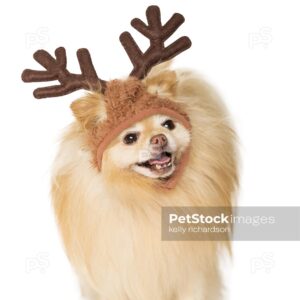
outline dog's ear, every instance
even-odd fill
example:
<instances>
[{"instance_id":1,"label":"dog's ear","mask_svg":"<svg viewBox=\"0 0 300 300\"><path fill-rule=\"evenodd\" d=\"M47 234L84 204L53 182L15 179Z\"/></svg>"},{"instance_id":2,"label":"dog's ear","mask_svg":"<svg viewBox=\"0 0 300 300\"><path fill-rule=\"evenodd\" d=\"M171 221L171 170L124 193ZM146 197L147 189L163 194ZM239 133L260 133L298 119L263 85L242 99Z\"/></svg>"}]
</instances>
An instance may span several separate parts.
<instances>
[{"instance_id":1,"label":"dog's ear","mask_svg":"<svg viewBox=\"0 0 300 300\"><path fill-rule=\"evenodd\" d=\"M163 63L153 68L149 74L144 80L144 82L147 88L147 91L152 94L155 94L166 97L171 97L175 96L176 92L176 88L177 78L176 72L169 69L170 65L171 65L171 61L170 61Z\"/></svg>"},{"instance_id":2,"label":"dog's ear","mask_svg":"<svg viewBox=\"0 0 300 300\"><path fill-rule=\"evenodd\" d=\"M81 124L84 129L89 130L96 126L98 122L105 120L107 118L103 95L96 93L89 93L84 97L74 101L71 105L71 109L77 121Z\"/></svg>"}]
</instances>

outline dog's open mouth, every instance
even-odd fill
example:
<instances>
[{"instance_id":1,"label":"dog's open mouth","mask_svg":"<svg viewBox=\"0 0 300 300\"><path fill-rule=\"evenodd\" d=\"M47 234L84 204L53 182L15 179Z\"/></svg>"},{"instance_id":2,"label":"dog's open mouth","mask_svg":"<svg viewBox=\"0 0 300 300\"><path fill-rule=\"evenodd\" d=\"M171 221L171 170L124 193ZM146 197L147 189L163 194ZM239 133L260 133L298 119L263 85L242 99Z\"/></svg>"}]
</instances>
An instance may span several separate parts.
<instances>
[{"instance_id":1,"label":"dog's open mouth","mask_svg":"<svg viewBox=\"0 0 300 300\"><path fill-rule=\"evenodd\" d=\"M137 166L147 168L160 174L168 172L172 167L173 163L173 157L172 153L168 152L161 152L157 157L153 158L141 163L137 163Z\"/></svg>"}]
</instances>

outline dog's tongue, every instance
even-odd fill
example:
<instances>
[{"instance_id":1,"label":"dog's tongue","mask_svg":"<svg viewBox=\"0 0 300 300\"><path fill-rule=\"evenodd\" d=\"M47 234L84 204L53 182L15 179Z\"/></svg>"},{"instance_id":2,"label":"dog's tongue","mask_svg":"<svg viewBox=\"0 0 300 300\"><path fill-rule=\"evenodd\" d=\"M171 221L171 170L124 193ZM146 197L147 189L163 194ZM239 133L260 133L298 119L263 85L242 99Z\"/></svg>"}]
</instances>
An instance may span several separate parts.
<instances>
[{"instance_id":1,"label":"dog's tongue","mask_svg":"<svg viewBox=\"0 0 300 300\"><path fill-rule=\"evenodd\" d=\"M172 159L165 154L160 154L162 155L158 158L152 159L149 160L149 164L151 165L155 165L159 164L160 165L167 163Z\"/></svg>"}]
</instances>

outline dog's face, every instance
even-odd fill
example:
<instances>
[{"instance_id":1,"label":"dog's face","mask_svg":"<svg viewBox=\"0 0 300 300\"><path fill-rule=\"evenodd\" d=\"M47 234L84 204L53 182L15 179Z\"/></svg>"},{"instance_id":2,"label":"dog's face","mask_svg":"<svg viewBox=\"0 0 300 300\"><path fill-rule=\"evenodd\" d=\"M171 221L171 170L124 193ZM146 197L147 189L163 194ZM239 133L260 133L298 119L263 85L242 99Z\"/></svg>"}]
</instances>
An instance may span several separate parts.
<instances>
[{"instance_id":1,"label":"dog's face","mask_svg":"<svg viewBox=\"0 0 300 300\"><path fill-rule=\"evenodd\" d=\"M152 178L166 178L172 175L176 168L182 154L186 149L190 142L190 133L184 126L175 120L167 116L161 115L153 115L135 124L131 127L125 130L113 141L111 145L106 151L106 163L111 163L119 168L138 173L138 174Z\"/></svg>"}]
</instances>

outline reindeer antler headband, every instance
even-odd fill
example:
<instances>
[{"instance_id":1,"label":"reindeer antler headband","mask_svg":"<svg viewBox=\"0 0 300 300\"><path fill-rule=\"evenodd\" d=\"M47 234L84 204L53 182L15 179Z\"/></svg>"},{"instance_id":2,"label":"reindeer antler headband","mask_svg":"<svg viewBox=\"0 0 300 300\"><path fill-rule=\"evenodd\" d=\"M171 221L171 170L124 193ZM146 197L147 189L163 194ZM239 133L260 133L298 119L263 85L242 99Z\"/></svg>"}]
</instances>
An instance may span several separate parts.
<instances>
[{"instance_id":1,"label":"reindeer antler headband","mask_svg":"<svg viewBox=\"0 0 300 300\"><path fill-rule=\"evenodd\" d=\"M146 13L148 25L138 18L133 19L131 24L135 29L148 38L150 42L150 46L145 53L141 51L129 32L123 32L120 36L120 40L128 55L134 67L129 75L142 80L156 64L169 60L190 47L191 43L190 39L185 36L178 39L167 47L164 46L164 42L173 34L184 21L184 17L176 12L165 25L161 24L160 8L156 6L149 6ZM40 71L25 69L22 74L22 78L24 82L38 82L58 80L61 85L39 88L34 91L35 98L41 98L62 96L73 92L79 89L93 90L105 92L106 85L106 81L99 78L98 77L94 67L88 50L84 48L77 50L77 56L82 74L74 74L69 72L66 67L67 64L65 48L61 47L56 49L55 53L56 59L51 56L46 50L39 50L34 53L34 59L48 71Z\"/></svg>"},{"instance_id":2,"label":"reindeer antler headband","mask_svg":"<svg viewBox=\"0 0 300 300\"><path fill-rule=\"evenodd\" d=\"M184 23L184 17L176 12L163 26L161 22L160 8L156 6L149 6L146 12L148 24L136 18L132 20L131 25L138 31L150 40L150 47L143 53L129 32L123 32L120 36L120 40L128 55L133 65L133 69L128 80L124 81L117 80L107 81L99 78L94 67L88 50L84 48L77 50L77 56L82 74L71 74L67 69L66 51L63 47L57 48L53 58L46 50L39 50L34 53L34 59L47 70L44 71L31 70L27 69L23 71L22 78L24 82L40 82L57 80L61 84L34 89L35 98L59 97L81 89L99 92L104 94L107 115L107 119L99 124L94 129L91 139L94 147L96 165L101 169L102 157L104 151L108 144L122 131L143 118L155 114L165 114L176 119L190 130L190 120L180 105L172 101L155 95L151 95L145 91L141 81L155 65L171 59L191 46L191 40L185 36L178 39L166 47L163 43ZM181 171L188 155L184 156L181 165L177 167L178 175Z\"/></svg>"}]
</instances>

